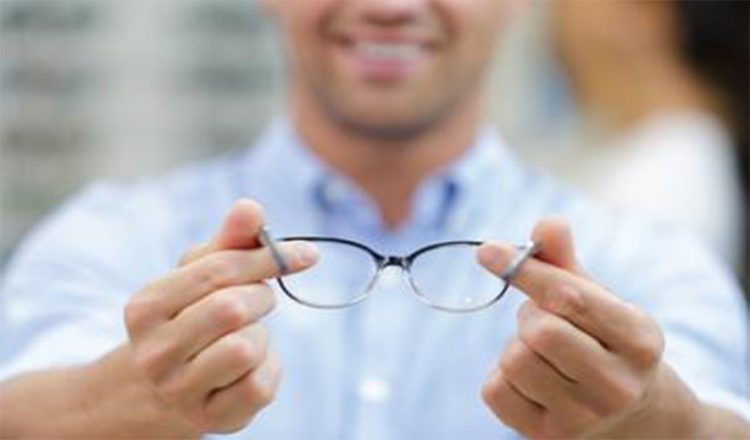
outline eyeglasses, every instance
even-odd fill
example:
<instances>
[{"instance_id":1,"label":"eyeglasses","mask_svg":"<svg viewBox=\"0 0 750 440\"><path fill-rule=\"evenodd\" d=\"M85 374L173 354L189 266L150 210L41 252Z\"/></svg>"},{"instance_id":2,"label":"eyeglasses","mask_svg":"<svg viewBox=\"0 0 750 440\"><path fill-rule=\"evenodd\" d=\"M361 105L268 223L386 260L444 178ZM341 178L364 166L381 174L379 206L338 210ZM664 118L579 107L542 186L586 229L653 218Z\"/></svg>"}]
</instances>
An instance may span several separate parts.
<instances>
[{"instance_id":1,"label":"eyeglasses","mask_svg":"<svg viewBox=\"0 0 750 440\"><path fill-rule=\"evenodd\" d=\"M291 299L303 305L320 309L341 309L355 305L368 298L386 268L396 266L406 273L410 285L419 300L430 307L447 312L474 312L488 307L503 297L510 287L510 283L525 260L536 253L538 246L533 241L517 247L519 252L500 274L494 275L481 266L476 260L476 250L483 242L470 240L447 241L427 245L405 256L385 256L365 245L354 241L335 237L305 236L284 237L277 241L306 241L315 243L319 254L319 261L312 267L296 274L286 274L288 267L267 230L263 229L260 235L261 243L269 248L275 261L283 275L277 279L280 288ZM468 293L466 286L473 286Z\"/></svg>"}]
</instances>

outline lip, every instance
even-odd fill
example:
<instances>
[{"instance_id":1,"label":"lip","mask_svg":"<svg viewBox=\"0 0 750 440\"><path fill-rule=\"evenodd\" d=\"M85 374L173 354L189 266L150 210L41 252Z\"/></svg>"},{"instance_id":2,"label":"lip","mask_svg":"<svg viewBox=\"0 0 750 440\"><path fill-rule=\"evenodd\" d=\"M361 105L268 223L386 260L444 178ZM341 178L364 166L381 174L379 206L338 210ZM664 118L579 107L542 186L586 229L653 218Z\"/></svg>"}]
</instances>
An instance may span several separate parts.
<instances>
[{"instance_id":1,"label":"lip","mask_svg":"<svg viewBox=\"0 0 750 440\"><path fill-rule=\"evenodd\" d=\"M333 49L344 66L355 76L367 82L380 83L395 83L406 80L425 67L434 56L436 49L435 43L426 39L402 34L380 34L362 33L360 34L338 34L332 41Z\"/></svg>"}]
</instances>

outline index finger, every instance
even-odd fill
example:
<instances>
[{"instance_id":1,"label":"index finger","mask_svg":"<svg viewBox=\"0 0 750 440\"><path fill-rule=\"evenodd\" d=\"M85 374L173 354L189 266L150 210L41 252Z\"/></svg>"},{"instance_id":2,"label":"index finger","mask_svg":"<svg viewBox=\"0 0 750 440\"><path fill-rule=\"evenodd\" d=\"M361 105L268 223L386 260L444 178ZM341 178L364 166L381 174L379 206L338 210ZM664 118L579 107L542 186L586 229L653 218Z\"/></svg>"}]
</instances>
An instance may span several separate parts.
<instances>
[{"instance_id":1,"label":"index finger","mask_svg":"<svg viewBox=\"0 0 750 440\"><path fill-rule=\"evenodd\" d=\"M634 308L609 292L596 283L581 276L534 258L528 258L515 272L513 277L508 281L523 292L542 308L565 318L577 327L597 339L607 348L627 347L633 336L631 331L639 325L641 316L633 312ZM487 242L480 247L477 257L481 264L495 274L502 274L513 260L517 252L516 248L495 242Z\"/></svg>"},{"instance_id":2,"label":"index finger","mask_svg":"<svg viewBox=\"0 0 750 440\"><path fill-rule=\"evenodd\" d=\"M180 260L178 266L184 266L213 252L225 249L250 249L259 247L258 235L265 221L265 217L261 205L249 199L240 199L233 205L213 239L205 243L195 246L186 252Z\"/></svg>"},{"instance_id":3,"label":"index finger","mask_svg":"<svg viewBox=\"0 0 750 440\"><path fill-rule=\"evenodd\" d=\"M253 283L280 276L281 272L274 259L269 248L248 250L225 250L212 253L185 266L175 269L165 277L153 283L143 290L143 294L153 305L157 314L164 320L170 319L186 307L217 290L235 285ZM289 273L303 270L313 265L318 259L315 246L308 242L298 241L281 243L277 246L288 263Z\"/></svg>"}]
</instances>

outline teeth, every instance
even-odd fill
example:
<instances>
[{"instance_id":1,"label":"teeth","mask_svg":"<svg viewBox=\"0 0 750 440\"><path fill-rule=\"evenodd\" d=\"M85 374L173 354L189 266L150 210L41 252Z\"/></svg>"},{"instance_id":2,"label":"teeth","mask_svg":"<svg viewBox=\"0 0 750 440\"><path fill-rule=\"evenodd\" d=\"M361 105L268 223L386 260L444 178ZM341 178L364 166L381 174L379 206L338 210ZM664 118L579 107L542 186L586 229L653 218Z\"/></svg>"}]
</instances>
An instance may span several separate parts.
<instances>
[{"instance_id":1,"label":"teeth","mask_svg":"<svg viewBox=\"0 0 750 440\"><path fill-rule=\"evenodd\" d=\"M362 56L377 60L389 60L408 61L414 59L421 54L421 49L417 44L399 43L384 43L360 42L356 45L356 49Z\"/></svg>"}]
</instances>

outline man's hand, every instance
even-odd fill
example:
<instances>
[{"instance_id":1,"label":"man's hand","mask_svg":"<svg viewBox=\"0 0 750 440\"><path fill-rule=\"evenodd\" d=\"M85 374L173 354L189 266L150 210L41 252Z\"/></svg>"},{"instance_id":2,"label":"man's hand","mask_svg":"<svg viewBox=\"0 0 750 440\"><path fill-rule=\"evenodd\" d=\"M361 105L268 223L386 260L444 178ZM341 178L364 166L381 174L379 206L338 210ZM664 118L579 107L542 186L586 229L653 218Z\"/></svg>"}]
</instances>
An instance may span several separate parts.
<instances>
[{"instance_id":1,"label":"man's hand","mask_svg":"<svg viewBox=\"0 0 750 440\"><path fill-rule=\"evenodd\" d=\"M169 407L179 413L200 432L230 432L242 428L273 399L280 380L281 366L276 356L268 350L269 339L266 328L259 320L274 308L274 294L264 280L280 275L268 248L259 248L257 234L264 221L259 205L249 201L240 201L235 205L215 239L188 252L174 271L150 284L132 297L125 310L126 323L131 342L133 363L159 398ZM279 248L293 273L315 264L317 253L310 243L279 243Z\"/></svg>"},{"instance_id":2,"label":"man's hand","mask_svg":"<svg viewBox=\"0 0 750 440\"><path fill-rule=\"evenodd\" d=\"M95 362L84 365L26 373L0 384L0 405L3 417L0 432L1 438L197 438L205 432L229 432L245 426L274 396L280 380L280 363L268 349L268 334L260 319L274 307L274 296L264 280L278 275L278 270L268 249L259 248L257 234L264 221L261 207L252 201L240 201L235 205L215 238L187 253L176 269L148 285L132 297L124 312L130 340ZM279 247L292 271L302 270L315 263L318 254L309 243L280 243Z\"/></svg>"},{"instance_id":3,"label":"man's hand","mask_svg":"<svg viewBox=\"0 0 750 440\"><path fill-rule=\"evenodd\" d=\"M534 231L534 240L542 246L538 255L524 263L512 283L530 297L518 311L518 333L502 354L497 368L493 369L482 391L483 400L501 421L528 437L539 438L595 436L600 437L680 437L704 435L700 404L692 393L662 360L664 338L657 323L641 310L621 300L587 277L576 261L571 234L563 221L549 220L540 223ZM499 273L513 258L514 248L488 242L479 249L478 258L481 264L494 273Z\"/></svg>"}]
</instances>

